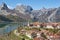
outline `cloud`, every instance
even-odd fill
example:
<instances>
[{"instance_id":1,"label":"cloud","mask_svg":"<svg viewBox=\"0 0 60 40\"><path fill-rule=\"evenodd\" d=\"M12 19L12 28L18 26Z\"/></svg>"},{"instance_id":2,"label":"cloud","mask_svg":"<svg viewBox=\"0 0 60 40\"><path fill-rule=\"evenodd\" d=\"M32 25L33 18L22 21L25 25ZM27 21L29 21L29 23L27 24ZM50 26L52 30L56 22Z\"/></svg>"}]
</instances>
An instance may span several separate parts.
<instances>
[{"instance_id":1,"label":"cloud","mask_svg":"<svg viewBox=\"0 0 60 40\"><path fill-rule=\"evenodd\" d=\"M9 9L14 9L12 8L14 7L7 5Z\"/></svg>"},{"instance_id":2,"label":"cloud","mask_svg":"<svg viewBox=\"0 0 60 40\"><path fill-rule=\"evenodd\" d=\"M15 5L25 5L27 4L18 3Z\"/></svg>"},{"instance_id":3,"label":"cloud","mask_svg":"<svg viewBox=\"0 0 60 40\"><path fill-rule=\"evenodd\" d=\"M16 5L23 5L21 3L17 3Z\"/></svg>"}]
</instances>

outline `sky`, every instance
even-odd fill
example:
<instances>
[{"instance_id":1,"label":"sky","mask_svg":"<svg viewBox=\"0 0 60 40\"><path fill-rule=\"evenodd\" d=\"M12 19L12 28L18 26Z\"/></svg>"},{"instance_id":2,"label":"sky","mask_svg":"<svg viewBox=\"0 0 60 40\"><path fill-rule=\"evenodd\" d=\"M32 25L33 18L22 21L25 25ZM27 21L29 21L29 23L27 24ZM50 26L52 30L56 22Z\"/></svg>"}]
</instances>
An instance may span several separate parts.
<instances>
[{"instance_id":1,"label":"sky","mask_svg":"<svg viewBox=\"0 0 60 40\"><path fill-rule=\"evenodd\" d=\"M20 4L29 5L34 9L40 9L44 7L47 8L53 8L60 7L60 0L0 0L0 5L3 3L1 2L5 2L8 6L10 8L15 8L17 4L18 5L22 5Z\"/></svg>"}]
</instances>

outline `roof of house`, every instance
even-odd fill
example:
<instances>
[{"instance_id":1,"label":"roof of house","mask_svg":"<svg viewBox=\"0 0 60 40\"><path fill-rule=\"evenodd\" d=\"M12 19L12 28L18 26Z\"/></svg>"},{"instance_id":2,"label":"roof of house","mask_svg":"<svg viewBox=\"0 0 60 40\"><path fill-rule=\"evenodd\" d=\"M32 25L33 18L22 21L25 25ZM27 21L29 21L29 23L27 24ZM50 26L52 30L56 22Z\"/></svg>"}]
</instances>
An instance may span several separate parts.
<instances>
[{"instance_id":1,"label":"roof of house","mask_svg":"<svg viewBox=\"0 0 60 40\"><path fill-rule=\"evenodd\" d=\"M35 37L34 40L44 40L44 38L40 37Z\"/></svg>"},{"instance_id":2,"label":"roof of house","mask_svg":"<svg viewBox=\"0 0 60 40\"><path fill-rule=\"evenodd\" d=\"M38 22L34 22L33 25L40 25L40 23Z\"/></svg>"},{"instance_id":3,"label":"roof of house","mask_svg":"<svg viewBox=\"0 0 60 40\"><path fill-rule=\"evenodd\" d=\"M36 22L31 23L34 25L41 25L39 24L47 25L53 25L54 24L55 25L60 23L44 23Z\"/></svg>"}]
</instances>

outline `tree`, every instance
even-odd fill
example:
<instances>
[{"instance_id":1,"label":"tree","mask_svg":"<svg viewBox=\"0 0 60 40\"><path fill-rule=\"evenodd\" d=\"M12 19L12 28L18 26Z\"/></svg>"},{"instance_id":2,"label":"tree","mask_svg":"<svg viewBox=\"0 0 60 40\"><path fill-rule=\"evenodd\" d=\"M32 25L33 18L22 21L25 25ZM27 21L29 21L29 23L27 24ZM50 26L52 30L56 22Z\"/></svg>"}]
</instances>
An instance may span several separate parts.
<instances>
[{"instance_id":1,"label":"tree","mask_svg":"<svg viewBox=\"0 0 60 40\"><path fill-rule=\"evenodd\" d=\"M34 31L31 35L32 39L33 38L37 37L37 35Z\"/></svg>"},{"instance_id":2,"label":"tree","mask_svg":"<svg viewBox=\"0 0 60 40\"><path fill-rule=\"evenodd\" d=\"M41 33L41 36L46 39L47 39L46 35L43 33Z\"/></svg>"},{"instance_id":3,"label":"tree","mask_svg":"<svg viewBox=\"0 0 60 40\"><path fill-rule=\"evenodd\" d=\"M22 40L25 40L25 38L22 38Z\"/></svg>"},{"instance_id":4,"label":"tree","mask_svg":"<svg viewBox=\"0 0 60 40\"><path fill-rule=\"evenodd\" d=\"M58 29L56 29L58 25L59 24L52 24L53 28L54 28L53 32L54 34L58 32Z\"/></svg>"},{"instance_id":5,"label":"tree","mask_svg":"<svg viewBox=\"0 0 60 40\"><path fill-rule=\"evenodd\" d=\"M45 26L43 24L45 23L43 23L39 25L41 26L39 27L43 28Z\"/></svg>"}]
</instances>

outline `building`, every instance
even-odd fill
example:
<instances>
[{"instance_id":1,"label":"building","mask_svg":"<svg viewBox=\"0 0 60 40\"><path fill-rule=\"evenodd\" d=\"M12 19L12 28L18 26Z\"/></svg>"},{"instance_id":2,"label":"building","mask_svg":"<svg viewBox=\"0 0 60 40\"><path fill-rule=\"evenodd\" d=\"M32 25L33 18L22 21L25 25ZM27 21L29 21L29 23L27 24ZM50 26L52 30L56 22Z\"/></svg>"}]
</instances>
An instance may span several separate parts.
<instances>
[{"instance_id":1,"label":"building","mask_svg":"<svg viewBox=\"0 0 60 40\"><path fill-rule=\"evenodd\" d=\"M58 23L45 23L33 22L34 23L30 23L29 26L30 27L41 28L39 27L44 28L49 28L53 29L56 28L60 29L60 24Z\"/></svg>"}]
</instances>

